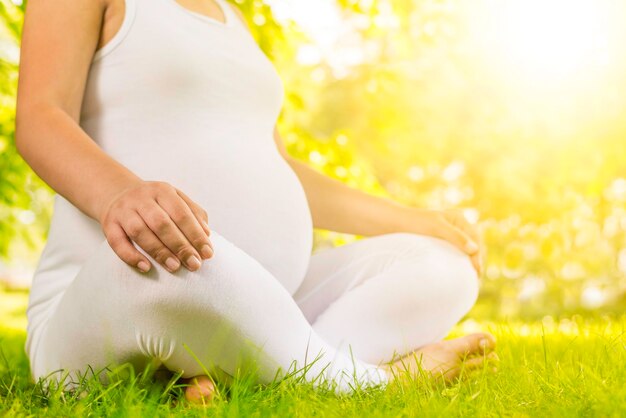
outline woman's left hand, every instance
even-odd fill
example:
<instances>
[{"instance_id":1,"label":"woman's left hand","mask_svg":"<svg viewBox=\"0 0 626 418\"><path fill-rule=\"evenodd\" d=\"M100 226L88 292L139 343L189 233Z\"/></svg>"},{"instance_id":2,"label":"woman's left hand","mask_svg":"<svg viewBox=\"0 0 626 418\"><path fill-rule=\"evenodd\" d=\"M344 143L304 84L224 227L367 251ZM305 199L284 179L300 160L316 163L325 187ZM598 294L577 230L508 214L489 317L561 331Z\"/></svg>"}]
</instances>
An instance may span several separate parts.
<instances>
[{"instance_id":1,"label":"woman's left hand","mask_svg":"<svg viewBox=\"0 0 626 418\"><path fill-rule=\"evenodd\" d=\"M479 234L475 226L469 223L463 214L461 210L456 209L446 210L427 210L419 208L408 208L409 212L410 231L443 239L451 243L470 256L473 265L479 275L482 274L482 253Z\"/></svg>"}]
</instances>

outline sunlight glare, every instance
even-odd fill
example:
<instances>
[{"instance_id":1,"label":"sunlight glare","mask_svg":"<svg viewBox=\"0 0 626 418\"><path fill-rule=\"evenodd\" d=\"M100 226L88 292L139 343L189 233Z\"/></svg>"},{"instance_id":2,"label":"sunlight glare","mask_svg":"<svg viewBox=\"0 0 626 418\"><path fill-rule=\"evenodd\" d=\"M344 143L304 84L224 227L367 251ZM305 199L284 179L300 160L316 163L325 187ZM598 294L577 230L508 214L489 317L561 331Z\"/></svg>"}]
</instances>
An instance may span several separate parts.
<instances>
[{"instance_id":1,"label":"sunlight glare","mask_svg":"<svg viewBox=\"0 0 626 418\"><path fill-rule=\"evenodd\" d=\"M571 1L563 0L544 1L540 0L505 1L503 13L501 38L504 56L512 64L518 66L534 78L567 76L586 67L605 63L607 56L607 25L603 23L602 9L598 6L603 2L588 0Z\"/></svg>"},{"instance_id":2,"label":"sunlight glare","mask_svg":"<svg viewBox=\"0 0 626 418\"><path fill-rule=\"evenodd\" d=\"M611 44L614 29L613 12L616 6L608 0L501 0L484 2L478 11L474 10L474 30L483 49L492 64L509 73L525 84L563 84L568 81L580 81L581 77L589 79L596 77L612 64L614 52Z\"/></svg>"}]
</instances>

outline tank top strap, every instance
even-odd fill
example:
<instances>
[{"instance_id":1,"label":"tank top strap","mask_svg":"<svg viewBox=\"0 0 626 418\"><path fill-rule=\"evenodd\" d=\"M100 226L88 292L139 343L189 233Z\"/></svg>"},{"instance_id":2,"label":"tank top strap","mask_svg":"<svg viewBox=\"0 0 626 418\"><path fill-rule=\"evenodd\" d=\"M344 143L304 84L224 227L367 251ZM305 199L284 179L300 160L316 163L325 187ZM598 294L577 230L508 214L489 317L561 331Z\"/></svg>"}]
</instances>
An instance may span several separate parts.
<instances>
[{"instance_id":1,"label":"tank top strap","mask_svg":"<svg viewBox=\"0 0 626 418\"><path fill-rule=\"evenodd\" d=\"M162 5L168 8L173 12L178 14L183 17L189 18L189 17L197 19L205 23L219 27L227 28L241 26L243 23L233 8L236 7L228 2L227 0L213 0L220 9L223 15L224 21L221 21L216 18L208 16L202 13L194 11L186 7L174 0L161 0ZM139 0L146 3L145 7L153 8L155 2L146 0Z\"/></svg>"},{"instance_id":2,"label":"tank top strap","mask_svg":"<svg viewBox=\"0 0 626 418\"><path fill-rule=\"evenodd\" d=\"M244 22L235 9L238 7L227 0L214 0L220 7L223 13L226 20L226 26L233 28L237 28L238 30L242 30L249 33L250 32L246 22Z\"/></svg>"},{"instance_id":3,"label":"tank top strap","mask_svg":"<svg viewBox=\"0 0 626 418\"><path fill-rule=\"evenodd\" d=\"M225 23L230 26L237 24L237 22L242 23L240 19L236 14L238 14L232 9L237 6L233 6L228 0L213 0L220 8L223 14L225 19Z\"/></svg>"}]
</instances>

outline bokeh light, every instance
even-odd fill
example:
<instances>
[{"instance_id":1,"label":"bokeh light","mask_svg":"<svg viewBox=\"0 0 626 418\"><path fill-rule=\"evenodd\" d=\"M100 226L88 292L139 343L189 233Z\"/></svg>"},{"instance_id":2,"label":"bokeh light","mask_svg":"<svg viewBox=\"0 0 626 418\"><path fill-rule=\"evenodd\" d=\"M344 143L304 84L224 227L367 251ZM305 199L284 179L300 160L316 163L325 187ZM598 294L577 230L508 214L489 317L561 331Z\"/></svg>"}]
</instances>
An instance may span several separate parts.
<instances>
[{"instance_id":1,"label":"bokeh light","mask_svg":"<svg viewBox=\"0 0 626 418\"><path fill-rule=\"evenodd\" d=\"M408 205L435 209L458 208L479 228L487 253L480 300L472 314L472 318L535 317L622 312L626 305L626 78L626 2L612 0L291 0L235 0L248 19L255 38L276 67L285 85L285 106L278 123L289 153L312 167L355 188ZM0 254L11 267L10 274L25 284L26 266L31 269L42 248L50 216L51 192L20 161L11 145L22 6L8 2L0 37L0 103L0 170L3 181L0 188ZM316 229L316 248L347 243L358 237Z\"/></svg>"}]
</instances>

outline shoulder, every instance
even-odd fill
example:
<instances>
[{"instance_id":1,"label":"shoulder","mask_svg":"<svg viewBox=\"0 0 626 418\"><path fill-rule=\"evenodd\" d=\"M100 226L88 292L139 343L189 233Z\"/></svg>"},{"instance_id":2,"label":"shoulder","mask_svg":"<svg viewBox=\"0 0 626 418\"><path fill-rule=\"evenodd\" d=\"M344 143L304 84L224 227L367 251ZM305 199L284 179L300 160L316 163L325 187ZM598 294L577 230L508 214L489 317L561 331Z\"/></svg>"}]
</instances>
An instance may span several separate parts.
<instances>
[{"instance_id":1,"label":"shoulder","mask_svg":"<svg viewBox=\"0 0 626 418\"><path fill-rule=\"evenodd\" d=\"M228 1L226 1L231 8L237 14L239 18L250 32L250 26L249 26L245 17L243 13L239 8L237 5L232 2Z\"/></svg>"}]
</instances>

